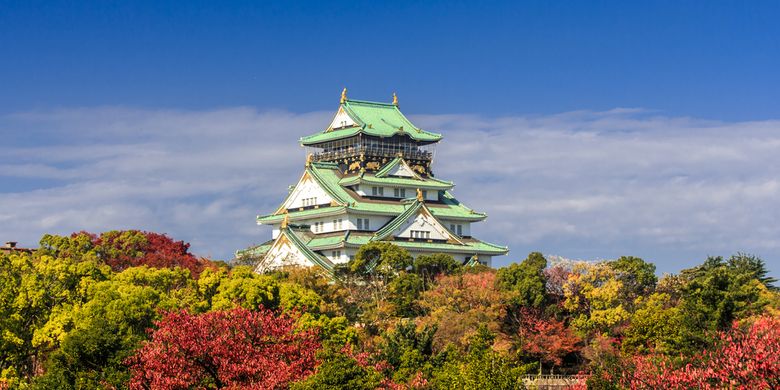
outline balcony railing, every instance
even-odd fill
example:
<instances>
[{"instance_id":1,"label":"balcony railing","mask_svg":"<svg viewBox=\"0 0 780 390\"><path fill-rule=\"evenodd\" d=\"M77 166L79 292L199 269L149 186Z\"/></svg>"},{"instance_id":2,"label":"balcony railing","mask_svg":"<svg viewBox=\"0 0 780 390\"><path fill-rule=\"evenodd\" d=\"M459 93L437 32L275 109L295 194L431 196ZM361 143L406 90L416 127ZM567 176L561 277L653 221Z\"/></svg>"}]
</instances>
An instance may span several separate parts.
<instances>
[{"instance_id":1,"label":"balcony railing","mask_svg":"<svg viewBox=\"0 0 780 390\"><path fill-rule=\"evenodd\" d=\"M326 151L313 154L312 157L314 161L330 161L345 158L358 156L362 154L366 156L383 157L394 158L400 152L405 159L414 160L425 160L430 161L433 157L433 153L428 151L414 150L401 150L389 148L355 147L350 147L342 150Z\"/></svg>"}]
</instances>

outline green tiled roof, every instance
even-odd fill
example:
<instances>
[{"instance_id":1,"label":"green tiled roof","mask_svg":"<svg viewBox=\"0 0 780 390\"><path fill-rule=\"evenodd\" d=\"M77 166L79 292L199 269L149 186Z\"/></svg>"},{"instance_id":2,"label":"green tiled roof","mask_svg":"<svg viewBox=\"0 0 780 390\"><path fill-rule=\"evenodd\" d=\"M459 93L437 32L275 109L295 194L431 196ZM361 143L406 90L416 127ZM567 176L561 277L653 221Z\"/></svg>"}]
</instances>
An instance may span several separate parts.
<instances>
[{"instance_id":1,"label":"green tiled roof","mask_svg":"<svg viewBox=\"0 0 780 390\"><path fill-rule=\"evenodd\" d=\"M405 161L400 157L396 157L376 172L376 176L381 178L387 176L390 171L397 166L402 164L406 165L407 168L411 169ZM412 171L417 179L420 176Z\"/></svg>"},{"instance_id":2,"label":"green tiled roof","mask_svg":"<svg viewBox=\"0 0 780 390\"><path fill-rule=\"evenodd\" d=\"M316 250L325 249L338 246L345 241L345 234L340 234L331 236L321 237L315 236L307 242L307 246Z\"/></svg>"},{"instance_id":3,"label":"green tiled roof","mask_svg":"<svg viewBox=\"0 0 780 390\"><path fill-rule=\"evenodd\" d=\"M342 179L336 164L315 162L310 164L306 169L317 182L338 202L344 206L329 206L299 211L289 210L289 217L291 221L316 215L338 213L346 209L367 213L374 213L386 215L398 215L406 210L405 204L394 201L385 202L369 201L363 201L351 195L340 183ZM431 213L438 218L467 220L472 221L479 221L487 218L485 214L476 212L465 206L455 199L449 192L445 192L441 198L442 204L429 204L428 208ZM283 213L258 216L257 221L262 224L279 223L284 217ZM379 180L395 180L399 178L380 179ZM414 179L405 179L416 182Z\"/></svg>"},{"instance_id":4,"label":"green tiled roof","mask_svg":"<svg viewBox=\"0 0 780 390\"><path fill-rule=\"evenodd\" d=\"M339 185L340 177L334 173L339 170L337 165L330 163L311 163L307 169L322 187L335 199L339 202L346 204L354 199L348 194L344 188Z\"/></svg>"},{"instance_id":5,"label":"green tiled roof","mask_svg":"<svg viewBox=\"0 0 780 390\"><path fill-rule=\"evenodd\" d=\"M375 240L379 240L384 239L390 235L395 230L399 227L412 216L416 214L422 207L423 203L416 200L407 206L406 210L397 217L389 222L384 226L380 229L375 232L373 238Z\"/></svg>"},{"instance_id":6,"label":"green tiled roof","mask_svg":"<svg viewBox=\"0 0 780 390\"><path fill-rule=\"evenodd\" d=\"M497 245L472 238L463 240L463 245L451 243L397 240L389 241L394 244L407 249L415 249L429 251L433 252L438 251L454 253L475 253L491 255L503 255L508 252L508 248ZM332 248L337 248L345 246L358 247L377 240L372 232L353 232L324 237L319 237L315 236L308 241L307 246L312 250L316 250ZM302 243L304 238L299 237Z\"/></svg>"},{"instance_id":7,"label":"green tiled roof","mask_svg":"<svg viewBox=\"0 0 780 390\"><path fill-rule=\"evenodd\" d=\"M281 234L288 238L291 243L304 254L305 257L312 263L321 267L330 273L333 273L333 264L326 258L316 253L307 246L293 231L288 228L282 229Z\"/></svg>"},{"instance_id":8,"label":"green tiled roof","mask_svg":"<svg viewBox=\"0 0 780 390\"><path fill-rule=\"evenodd\" d=\"M325 207L308 209L300 211L292 211L288 212L291 222L299 219L318 215L336 213L341 212L347 208L343 206L334 206L330 207ZM284 218L284 214L268 214L270 215L258 216L257 222L263 224L280 222Z\"/></svg>"},{"instance_id":9,"label":"green tiled roof","mask_svg":"<svg viewBox=\"0 0 780 390\"><path fill-rule=\"evenodd\" d=\"M418 179L403 177L381 177L364 173L364 174L346 177L340 180L339 184L343 186L348 186L363 183L375 185L382 185L400 187L425 189L442 190L451 189L454 185L453 183L437 179L431 177Z\"/></svg>"},{"instance_id":10,"label":"green tiled roof","mask_svg":"<svg viewBox=\"0 0 780 390\"><path fill-rule=\"evenodd\" d=\"M416 249L428 251L457 252L455 253L478 253L492 255L503 255L508 252L508 248L471 238L473 239L464 240L464 245L438 242L428 242L399 240L389 241L394 244L407 249ZM347 238L346 242L347 246L358 247L372 241L372 235L362 234L353 234Z\"/></svg>"},{"instance_id":11,"label":"green tiled roof","mask_svg":"<svg viewBox=\"0 0 780 390\"><path fill-rule=\"evenodd\" d=\"M396 105L383 103L353 100L347 100L340 106L357 125L346 129L327 130L300 139L302 145L310 145L350 137L360 133L381 137L390 137L397 134L405 134L417 141L426 142L437 142L442 138L440 134L425 131L414 126L401 112Z\"/></svg>"},{"instance_id":12,"label":"green tiled roof","mask_svg":"<svg viewBox=\"0 0 780 390\"><path fill-rule=\"evenodd\" d=\"M236 258L245 256L258 257L265 255L271 247L273 240L265 243L257 245L241 250L237 250L235 253Z\"/></svg>"},{"instance_id":13,"label":"green tiled roof","mask_svg":"<svg viewBox=\"0 0 780 390\"><path fill-rule=\"evenodd\" d=\"M477 213L467 208L460 204L448 205L444 205L440 206L435 204L430 204L429 210L436 218L457 219L472 221L479 221L485 219L486 215L481 213ZM406 210L404 204L398 203L389 204L385 203L363 202L359 202L349 206L349 210L354 210L359 212L383 214L388 215L399 214Z\"/></svg>"},{"instance_id":14,"label":"green tiled roof","mask_svg":"<svg viewBox=\"0 0 780 390\"><path fill-rule=\"evenodd\" d=\"M466 245L451 244L447 243L433 243L396 240L391 242L398 246L409 249L419 249L428 251L432 251L474 253L478 253L494 255L503 255L508 253L508 248L489 243L483 241L467 242Z\"/></svg>"}]
</instances>

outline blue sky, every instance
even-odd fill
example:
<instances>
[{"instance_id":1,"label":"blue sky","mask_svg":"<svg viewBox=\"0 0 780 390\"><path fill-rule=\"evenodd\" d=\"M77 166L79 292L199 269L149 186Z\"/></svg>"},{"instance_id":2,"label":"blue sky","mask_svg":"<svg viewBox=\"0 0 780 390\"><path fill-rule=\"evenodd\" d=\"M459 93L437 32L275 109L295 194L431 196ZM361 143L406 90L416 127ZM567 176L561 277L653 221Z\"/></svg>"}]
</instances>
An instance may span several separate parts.
<instances>
[{"instance_id":1,"label":"blue sky","mask_svg":"<svg viewBox=\"0 0 780 390\"><path fill-rule=\"evenodd\" d=\"M530 249L571 258L596 259L632 253L657 263L663 272L699 263L706 255L746 251L762 255L776 271L780 254L780 214L773 209L780 194L778 115L780 96L780 3L774 2L527 2L265 2L0 2L0 131L4 148L0 161L0 234L33 246L41 234L85 229L138 228L162 231L192 242L196 252L223 258L241 246L264 240L267 232L251 224L253 215L272 209L298 174L303 157L296 139L324 127L344 85L355 99L385 100L398 91L403 109L421 125L446 135L437 155L437 173L458 183L456 193L468 204L492 215L478 233L514 249L507 261L521 260Z\"/></svg>"}]
</instances>

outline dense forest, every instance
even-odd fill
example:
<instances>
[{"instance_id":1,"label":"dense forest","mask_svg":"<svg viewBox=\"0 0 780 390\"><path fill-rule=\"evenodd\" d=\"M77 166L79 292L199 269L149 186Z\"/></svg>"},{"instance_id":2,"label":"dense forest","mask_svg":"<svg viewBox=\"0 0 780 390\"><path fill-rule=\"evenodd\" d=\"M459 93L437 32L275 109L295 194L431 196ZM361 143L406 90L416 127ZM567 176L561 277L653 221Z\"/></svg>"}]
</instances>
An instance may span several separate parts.
<instances>
[{"instance_id":1,"label":"dense forest","mask_svg":"<svg viewBox=\"0 0 780 390\"><path fill-rule=\"evenodd\" d=\"M188 388L319 389L523 389L523 377L544 374L578 375L574 387L595 389L780 388L780 294L762 259L746 254L707 258L698 266L658 278L653 264L632 256L601 262L550 262L536 251L506 268L465 267L444 253L413 259L405 250L389 243L372 243L361 248L354 259L327 276L317 269L290 268L260 275L253 272L250 258L234 264L199 258L189 252L189 245L161 234L137 231L113 231L100 234L76 233L69 236L44 235L37 250L0 253L0 389L184 389Z\"/></svg>"}]
</instances>

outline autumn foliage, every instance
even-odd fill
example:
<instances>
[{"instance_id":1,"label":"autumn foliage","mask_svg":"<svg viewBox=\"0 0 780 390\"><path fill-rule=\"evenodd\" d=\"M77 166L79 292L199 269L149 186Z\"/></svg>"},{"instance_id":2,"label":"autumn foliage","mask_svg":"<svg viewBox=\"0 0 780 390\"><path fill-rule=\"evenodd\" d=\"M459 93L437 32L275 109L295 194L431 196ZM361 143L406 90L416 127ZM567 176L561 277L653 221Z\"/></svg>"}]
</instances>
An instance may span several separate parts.
<instances>
[{"instance_id":1,"label":"autumn foliage","mask_svg":"<svg viewBox=\"0 0 780 390\"><path fill-rule=\"evenodd\" d=\"M195 256L189 252L190 244L183 241L177 241L164 234L134 230L125 231L109 231L99 235L83 232L74 235L87 235L91 240L96 250L105 263L111 267L113 271L120 272L125 269L143 265L155 268L166 268L181 267L189 270L196 279L208 262Z\"/></svg>"},{"instance_id":2,"label":"autumn foliage","mask_svg":"<svg viewBox=\"0 0 780 390\"><path fill-rule=\"evenodd\" d=\"M702 352L680 366L667 357L659 355L635 356L623 372L622 385L632 389L655 389L659 388L686 389L692 388L707 389L733 388L740 389L761 389L780 388L780 319L762 316L744 330L736 321L730 330L719 334L719 344L715 350Z\"/></svg>"},{"instance_id":3,"label":"autumn foliage","mask_svg":"<svg viewBox=\"0 0 780 390\"><path fill-rule=\"evenodd\" d=\"M295 318L276 314L268 310L251 311L241 308L226 311L217 311L196 315L183 311L167 313L157 324L157 329L152 332L150 338L128 362L131 367L132 376L130 389L177 389L186 388L271 389L282 388L311 374L317 362L315 355L320 346L314 331L298 331L294 329Z\"/></svg>"},{"instance_id":4,"label":"autumn foliage","mask_svg":"<svg viewBox=\"0 0 780 390\"><path fill-rule=\"evenodd\" d=\"M227 388L312 390L437 389L515 389L530 385L529 378L540 374L566 375L572 388L611 389L757 389L780 388L780 292L762 259L740 253L729 258L711 257L698 266L658 279L653 264L631 256L600 262L549 261L536 251L523 261L498 270L470 265L444 254L413 258L405 249L388 242L368 244L351 261L336 268L335 275L323 275L322 269L284 268L258 275L251 266L210 262L189 254L189 245L162 234L129 230L44 236L35 252L0 253L0 389L178 389Z\"/></svg>"},{"instance_id":5,"label":"autumn foliage","mask_svg":"<svg viewBox=\"0 0 780 390\"><path fill-rule=\"evenodd\" d=\"M521 345L524 352L533 356L537 356L543 362L559 366L563 363L563 358L568 354L577 351L580 340L564 323L553 318L545 318L536 310L526 308L522 308L519 313L520 319L520 326L518 332L521 339Z\"/></svg>"}]
</instances>

